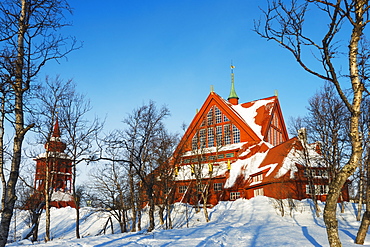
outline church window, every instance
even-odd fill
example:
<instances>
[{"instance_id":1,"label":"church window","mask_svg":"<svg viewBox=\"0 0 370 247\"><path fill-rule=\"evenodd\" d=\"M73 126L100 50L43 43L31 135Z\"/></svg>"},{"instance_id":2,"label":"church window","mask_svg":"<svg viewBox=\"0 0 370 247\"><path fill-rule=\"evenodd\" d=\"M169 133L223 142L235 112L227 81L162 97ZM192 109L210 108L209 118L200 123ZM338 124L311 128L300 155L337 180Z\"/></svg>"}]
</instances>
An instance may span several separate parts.
<instances>
[{"instance_id":1,"label":"church window","mask_svg":"<svg viewBox=\"0 0 370 247\"><path fill-rule=\"evenodd\" d=\"M222 144L222 126L220 125L218 126L216 126L216 138L217 138L216 142L217 146L221 146Z\"/></svg>"},{"instance_id":2,"label":"church window","mask_svg":"<svg viewBox=\"0 0 370 247\"><path fill-rule=\"evenodd\" d=\"M219 159L223 159L224 158L224 154L220 154L216 157Z\"/></svg>"},{"instance_id":3,"label":"church window","mask_svg":"<svg viewBox=\"0 0 370 247\"><path fill-rule=\"evenodd\" d=\"M321 195L328 194L329 188L329 186L327 185L314 185L313 188L314 186L315 194L317 195ZM312 190L310 185L306 185L306 194L312 194Z\"/></svg>"},{"instance_id":4,"label":"church window","mask_svg":"<svg viewBox=\"0 0 370 247\"><path fill-rule=\"evenodd\" d=\"M233 142L235 143L239 143L240 141L240 131L234 124L233 127Z\"/></svg>"},{"instance_id":5,"label":"church window","mask_svg":"<svg viewBox=\"0 0 370 247\"><path fill-rule=\"evenodd\" d=\"M179 193L185 193L187 189L187 186L179 186Z\"/></svg>"},{"instance_id":6,"label":"church window","mask_svg":"<svg viewBox=\"0 0 370 247\"><path fill-rule=\"evenodd\" d=\"M198 139L197 134L195 134L192 140L192 149L195 150L198 148Z\"/></svg>"},{"instance_id":7,"label":"church window","mask_svg":"<svg viewBox=\"0 0 370 247\"><path fill-rule=\"evenodd\" d=\"M234 153L227 153L226 156L226 158L230 158L234 157Z\"/></svg>"},{"instance_id":8,"label":"church window","mask_svg":"<svg viewBox=\"0 0 370 247\"><path fill-rule=\"evenodd\" d=\"M263 180L263 174L259 174L259 175L253 177L253 182L258 182Z\"/></svg>"},{"instance_id":9,"label":"church window","mask_svg":"<svg viewBox=\"0 0 370 247\"><path fill-rule=\"evenodd\" d=\"M214 145L214 128L210 127L212 128L208 128L208 147L213 147Z\"/></svg>"},{"instance_id":10,"label":"church window","mask_svg":"<svg viewBox=\"0 0 370 247\"><path fill-rule=\"evenodd\" d=\"M205 189L206 185L204 184L198 184L197 186L197 190L199 193L203 193Z\"/></svg>"},{"instance_id":11,"label":"church window","mask_svg":"<svg viewBox=\"0 0 370 247\"><path fill-rule=\"evenodd\" d=\"M203 120L200 126L202 127L205 126L205 120Z\"/></svg>"},{"instance_id":12,"label":"church window","mask_svg":"<svg viewBox=\"0 0 370 247\"><path fill-rule=\"evenodd\" d=\"M211 161L216 159L216 156L214 155L212 155L208 157L208 160Z\"/></svg>"},{"instance_id":13,"label":"church window","mask_svg":"<svg viewBox=\"0 0 370 247\"><path fill-rule=\"evenodd\" d=\"M223 183L214 183L213 186L214 191L222 191Z\"/></svg>"},{"instance_id":14,"label":"church window","mask_svg":"<svg viewBox=\"0 0 370 247\"><path fill-rule=\"evenodd\" d=\"M254 192L254 196L257 196L262 195L263 197L264 193L263 188L258 188L260 189L255 189Z\"/></svg>"},{"instance_id":15,"label":"church window","mask_svg":"<svg viewBox=\"0 0 370 247\"><path fill-rule=\"evenodd\" d=\"M240 192L231 192L230 195L230 200L235 200L239 198L240 198Z\"/></svg>"},{"instance_id":16,"label":"church window","mask_svg":"<svg viewBox=\"0 0 370 247\"><path fill-rule=\"evenodd\" d=\"M216 124L221 123L222 121L222 115L220 110L216 107L215 108L215 118Z\"/></svg>"},{"instance_id":17,"label":"church window","mask_svg":"<svg viewBox=\"0 0 370 247\"><path fill-rule=\"evenodd\" d=\"M211 108L208 113L207 116L207 125L212 125L213 123L213 108Z\"/></svg>"},{"instance_id":18,"label":"church window","mask_svg":"<svg viewBox=\"0 0 370 247\"><path fill-rule=\"evenodd\" d=\"M228 124L226 125L224 125L224 143L225 145L230 144L231 144L231 134L230 125Z\"/></svg>"},{"instance_id":19,"label":"church window","mask_svg":"<svg viewBox=\"0 0 370 247\"><path fill-rule=\"evenodd\" d=\"M282 132L280 128L280 123L278 118L277 115L274 114L272 118L271 125L268 134L268 140L271 144L275 146L278 145L283 142L283 137Z\"/></svg>"},{"instance_id":20,"label":"church window","mask_svg":"<svg viewBox=\"0 0 370 247\"><path fill-rule=\"evenodd\" d=\"M206 129L201 129L200 132L200 148L205 148L206 146Z\"/></svg>"}]
</instances>

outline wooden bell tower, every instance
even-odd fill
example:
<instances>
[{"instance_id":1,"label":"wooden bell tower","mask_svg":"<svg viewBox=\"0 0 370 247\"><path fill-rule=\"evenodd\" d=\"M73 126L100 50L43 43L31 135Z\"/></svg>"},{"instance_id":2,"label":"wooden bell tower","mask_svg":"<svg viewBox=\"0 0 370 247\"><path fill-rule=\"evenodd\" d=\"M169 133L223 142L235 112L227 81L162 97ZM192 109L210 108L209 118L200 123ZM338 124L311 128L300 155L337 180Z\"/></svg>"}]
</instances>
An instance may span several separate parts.
<instances>
[{"instance_id":1,"label":"wooden bell tower","mask_svg":"<svg viewBox=\"0 0 370 247\"><path fill-rule=\"evenodd\" d=\"M60 131L58 122L58 118L54 125L52 136L50 139L45 145L46 152L39 155L35 158L36 164L36 171L34 183L35 192L34 193L27 204L32 203L33 205L29 205L26 207L36 207L41 203L45 202L45 190L47 175L48 174L49 193L51 194L51 200L50 205L57 208L69 206L76 207L72 195L72 158L65 154L66 144L61 141Z\"/></svg>"}]
</instances>

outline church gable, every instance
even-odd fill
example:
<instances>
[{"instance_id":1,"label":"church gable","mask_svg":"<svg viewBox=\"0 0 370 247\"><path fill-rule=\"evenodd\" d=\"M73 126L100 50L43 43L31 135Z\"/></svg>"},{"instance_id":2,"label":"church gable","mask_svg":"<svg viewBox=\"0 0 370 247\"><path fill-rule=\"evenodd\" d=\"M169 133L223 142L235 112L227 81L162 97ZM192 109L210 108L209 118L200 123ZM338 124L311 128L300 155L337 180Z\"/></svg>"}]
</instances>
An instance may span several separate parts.
<instances>
[{"instance_id":1,"label":"church gable","mask_svg":"<svg viewBox=\"0 0 370 247\"><path fill-rule=\"evenodd\" d=\"M224 100L218 95L216 93L212 92L206 100L202 107L191 123L184 136L182 142L186 141L191 143L191 145L187 145L186 151L202 148L209 148L249 141L261 140L254 132L232 108L233 106Z\"/></svg>"},{"instance_id":2,"label":"church gable","mask_svg":"<svg viewBox=\"0 0 370 247\"><path fill-rule=\"evenodd\" d=\"M263 129L264 136L264 140L275 146L287 141L289 139L287 131L280 107L277 99L276 97L276 101L272 110L269 118L264 130Z\"/></svg>"}]
</instances>

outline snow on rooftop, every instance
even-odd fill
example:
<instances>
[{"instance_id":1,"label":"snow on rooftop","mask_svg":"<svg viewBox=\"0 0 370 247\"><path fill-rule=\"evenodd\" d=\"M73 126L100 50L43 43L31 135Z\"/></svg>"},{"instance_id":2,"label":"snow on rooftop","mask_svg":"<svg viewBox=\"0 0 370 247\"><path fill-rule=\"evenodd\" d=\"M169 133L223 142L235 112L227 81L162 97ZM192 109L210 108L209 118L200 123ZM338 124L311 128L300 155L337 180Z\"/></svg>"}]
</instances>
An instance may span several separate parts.
<instances>
[{"instance_id":1,"label":"snow on rooftop","mask_svg":"<svg viewBox=\"0 0 370 247\"><path fill-rule=\"evenodd\" d=\"M262 141L263 137L263 136L261 132L262 128L263 127L255 123L255 118L257 115L257 110L261 107L273 102L275 101L273 99L267 100L265 100L261 99L263 100L259 100L252 102L251 101L252 105L251 106L247 108L242 106L241 104L237 105L231 105L231 106L241 117L247 124L255 133Z\"/></svg>"},{"instance_id":2,"label":"snow on rooftop","mask_svg":"<svg viewBox=\"0 0 370 247\"><path fill-rule=\"evenodd\" d=\"M65 153L57 152L44 152L46 153L42 153L37 156L36 159L47 158L47 157L52 158L56 158L67 159L71 160L72 158L66 154Z\"/></svg>"},{"instance_id":3,"label":"snow on rooftop","mask_svg":"<svg viewBox=\"0 0 370 247\"><path fill-rule=\"evenodd\" d=\"M295 149L291 149L287 156L285 157L282 165L275 177L278 178L283 176L288 172L290 171L290 178L294 179L294 173L298 171L297 167L296 166L296 162L298 161L297 152Z\"/></svg>"},{"instance_id":4,"label":"snow on rooftop","mask_svg":"<svg viewBox=\"0 0 370 247\"><path fill-rule=\"evenodd\" d=\"M191 156L203 154L208 154L213 153L220 152L237 149L241 148L243 145L247 143L248 142L239 142L241 143L237 143L225 145L221 147L212 147L195 150L185 152L182 157Z\"/></svg>"},{"instance_id":5,"label":"snow on rooftop","mask_svg":"<svg viewBox=\"0 0 370 247\"><path fill-rule=\"evenodd\" d=\"M68 193L60 191L55 191L57 192L53 192L51 197L51 201L72 201L73 199L72 195Z\"/></svg>"},{"instance_id":6,"label":"snow on rooftop","mask_svg":"<svg viewBox=\"0 0 370 247\"><path fill-rule=\"evenodd\" d=\"M284 175L288 172L290 171L290 178L294 178L294 173L298 171L298 169L296 165L296 163L300 164L304 166L316 167L320 167L323 160L323 158L315 151L316 145L307 145L307 156L310 158L307 160L304 159L304 154L302 150L298 150L294 148L292 148L288 154L284 159L283 163L276 176L276 178L278 178Z\"/></svg>"},{"instance_id":7,"label":"snow on rooftop","mask_svg":"<svg viewBox=\"0 0 370 247\"><path fill-rule=\"evenodd\" d=\"M227 162L217 162L217 164L213 164L212 168L212 172L211 174L209 168L210 168L208 163L195 164L195 169L199 170L200 172L200 178L205 179L219 176L224 174L227 170ZM175 177L175 180L178 181L189 180L197 178L192 174L192 169L191 165L184 165L186 166L181 166L180 169L178 176Z\"/></svg>"},{"instance_id":8,"label":"snow on rooftop","mask_svg":"<svg viewBox=\"0 0 370 247\"><path fill-rule=\"evenodd\" d=\"M224 188L229 188L233 186L239 176L242 175L246 178L247 178L257 170L264 159L267 153L267 152L263 153L257 153L251 157L244 160L240 159L233 163L231 165L230 175L225 184Z\"/></svg>"}]
</instances>

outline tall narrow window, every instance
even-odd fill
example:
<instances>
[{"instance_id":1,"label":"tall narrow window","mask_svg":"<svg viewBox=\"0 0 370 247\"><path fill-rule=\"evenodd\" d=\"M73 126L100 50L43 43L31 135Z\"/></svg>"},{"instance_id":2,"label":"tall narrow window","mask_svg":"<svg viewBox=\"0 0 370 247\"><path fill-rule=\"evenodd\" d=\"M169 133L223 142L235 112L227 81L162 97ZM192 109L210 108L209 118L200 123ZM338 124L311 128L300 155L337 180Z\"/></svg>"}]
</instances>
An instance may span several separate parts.
<instances>
[{"instance_id":1,"label":"tall narrow window","mask_svg":"<svg viewBox=\"0 0 370 247\"><path fill-rule=\"evenodd\" d=\"M200 126L202 127L205 126L205 120L203 120Z\"/></svg>"},{"instance_id":2,"label":"tall narrow window","mask_svg":"<svg viewBox=\"0 0 370 247\"><path fill-rule=\"evenodd\" d=\"M211 127L209 128L208 129L208 134L207 132L208 136L208 147L214 147L214 129L215 128Z\"/></svg>"},{"instance_id":3,"label":"tall narrow window","mask_svg":"<svg viewBox=\"0 0 370 247\"><path fill-rule=\"evenodd\" d=\"M206 129L201 129L200 132L200 148L205 148L206 146Z\"/></svg>"},{"instance_id":4,"label":"tall narrow window","mask_svg":"<svg viewBox=\"0 0 370 247\"><path fill-rule=\"evenodd\" d=\"M222 115L220 110L216 107L215 108L215 118L216 124L221 123L222 121Z\"/></svg>"},{"instance_id":5,"label":"tall narrow window","mask_svg":"<svg viewBox=\"0 0 370 247\"><path fill-rule=\"evenodd\" d=\"M228 124L226 125L224 125L224 143L225 145L230 144L231 144L231 134L230 125Z\"/></svg>"},{"instance_id":6,"label":"tall narrow window","mask_svg":"<svg viewBox=\"0 0 370 247\"><path fill-rule=\"evenodd\" d=\"M216 139L217 137L216 141L216 145L218 146L221 146L222 144L222 126L216 126Z\"/></svg>"},{"instance_id":7,"label":"tall narrow window","mask_svg":"<svg viewBox=\"0 0 370 247\"><path fill-rule=\"evenodd\" d=\"M213 108L211 108L208 113L207 116L207 125L212 125L213 123Z\"/></svg>"},{"instance_id":8,"label":"tall narrow window","mask_svg":"<svg viewBox=\"0 0 370 247\"><path fill-rule=\"evenodd\" d=\"M193 137L192 142L192 149L194 150L198 149L198 138L196 133Z\"/></svg>"},{"instance_id":9,"label":"tall narrow window","mask_svg":"<svg viewBox=\"0 0 370 247\"><path fill-rule=\"evenodd\" d=\"M239 143L240 141L240 131L234 124L233 126L233 143Z\"/></svg>"}]
</instances>

